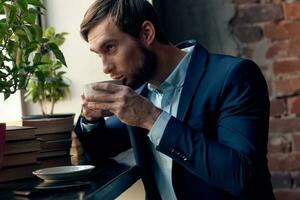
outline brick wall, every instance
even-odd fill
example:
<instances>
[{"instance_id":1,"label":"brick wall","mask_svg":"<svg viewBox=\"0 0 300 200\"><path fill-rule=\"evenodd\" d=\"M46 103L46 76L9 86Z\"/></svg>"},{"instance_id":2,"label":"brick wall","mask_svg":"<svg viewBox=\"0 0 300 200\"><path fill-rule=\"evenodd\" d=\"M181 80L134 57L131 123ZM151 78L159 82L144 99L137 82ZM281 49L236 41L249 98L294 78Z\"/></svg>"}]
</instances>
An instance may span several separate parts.
<instances>
[{"instance_id":1,"label":"brick wall","mask_svg":"<svg viewBox=\"0 0 300 200\"><path fill-rule=\"evenodd\" d=\"M270 120L269 149L269 165L272 175L272 182L277 200L295 200L300 199L300 1L292 0L232 0L236 7L237 12L231 24L233 34L239 48L238 49L241 56L250 58L257 62L261 67L268 83L271 102L271 116Z\"/></svg>"}]
</instances>

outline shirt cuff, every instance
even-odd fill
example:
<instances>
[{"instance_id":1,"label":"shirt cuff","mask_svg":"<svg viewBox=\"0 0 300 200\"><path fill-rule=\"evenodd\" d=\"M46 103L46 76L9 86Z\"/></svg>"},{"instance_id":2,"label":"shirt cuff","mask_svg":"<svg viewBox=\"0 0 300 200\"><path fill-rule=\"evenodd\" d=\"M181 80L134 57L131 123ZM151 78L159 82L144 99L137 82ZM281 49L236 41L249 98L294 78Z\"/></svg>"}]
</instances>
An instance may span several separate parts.
<instances>
[{"instance_id":1,"label":"shirt cuff","mask_svg":"<svg viewBox=\"0 0 300 200\"><path fill-rule=\"evenodd\" d=\"M83 122L83 118L80 118L80 125L83 133L85 133L90 132L90 131L98 126L99 122L93 123Z\"/></svg>"},{"instance_id":2,"label":"shirt cuff","mask_svg":"<svg viewBox=\"0 0 300 200\"><path fill-rule=\"evenodd\" d=\"M169 121L172 116L168 113L164 111L158 116L158 117L155 122L151 129L150 130L148 134L148 136L151 142L157 146L158 146L163 135L165 129Z\"/></svg>"}]
</instances>

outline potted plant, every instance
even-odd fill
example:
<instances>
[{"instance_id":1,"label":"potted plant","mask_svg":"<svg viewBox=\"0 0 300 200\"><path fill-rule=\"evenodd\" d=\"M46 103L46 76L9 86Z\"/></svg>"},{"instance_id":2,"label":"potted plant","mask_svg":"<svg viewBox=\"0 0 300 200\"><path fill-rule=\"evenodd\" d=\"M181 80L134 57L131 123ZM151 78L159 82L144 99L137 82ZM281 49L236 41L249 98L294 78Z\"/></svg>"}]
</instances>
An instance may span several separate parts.
<instances>
[{"instance_id":1,"label":"potted plant","mask_svg":"<svg viewBox=\"0 0 300 200\"><path fill-rule=\"evenodd\" d=\"M70 93L68 79L64 75L66 72L62 70L62 65L65 64L65 61L61 62L57 55L53 55L51 51L49 44L54 44L59 47L64 43L66 32L59 33L55 33L55 29L52 27L48 27L44 32L43 37L48 41L39 47L40 57L41 64L39 64L33 73L31 78L27 87L27 91L25 95L25 101L31 101L34 103L38 103L40 107L43 116L53 116L54 107L57 102L65 97ZM47 107L50 103L50 109L47 109ZM61 58L64 57L60 54Z\"/></svg>"},{"instance_id":2,"label":"potted plant","mask_svg":"<svg viewBox=\"0 0 300 200\"><path fill-rule=\"evenodd\" d=\"M64 65L66 65L64 57L62 53L59 49L57 43L53 42L50 38L43 37L43 28L37 23L38 15L42 14L41 10L44 10L45 8L41 0L0 0L0 93L3 93L5 99L9 98L10 95L15 93L18 89L25 89L32 75L43 67L45 63L42 56L44 48L46 48L48 53L54 55L57 60ZM3 155L5 132L5 124L0 124L0 167L1 169Z\"/></svg>"}]
</instances>

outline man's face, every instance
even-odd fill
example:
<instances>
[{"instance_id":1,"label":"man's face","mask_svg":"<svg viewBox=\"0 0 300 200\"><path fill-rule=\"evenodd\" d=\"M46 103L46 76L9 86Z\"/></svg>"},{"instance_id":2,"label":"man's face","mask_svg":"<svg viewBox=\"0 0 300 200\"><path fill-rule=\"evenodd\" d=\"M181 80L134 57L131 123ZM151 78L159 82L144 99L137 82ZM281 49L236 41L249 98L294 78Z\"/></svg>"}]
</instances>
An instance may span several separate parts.
<instances>
[{"instance_id":1,"label":"man's face","mask_svg":"<svg viewBox=\"0 0 300 200\"><path fill-rule=\"evenodd\" d=\"M156 61L157 59L154 53L146 49L138 40L123 32L119 30L110 17L107 18L90 30L88 34L88 42L90 46L90 50L96 53L101 57L103 65L103 72L110 75L112 79L122 80L124 84L134 89L138 88L144 83L149 80L153 77L156 70Z\"/></svg>"}]
</instances>

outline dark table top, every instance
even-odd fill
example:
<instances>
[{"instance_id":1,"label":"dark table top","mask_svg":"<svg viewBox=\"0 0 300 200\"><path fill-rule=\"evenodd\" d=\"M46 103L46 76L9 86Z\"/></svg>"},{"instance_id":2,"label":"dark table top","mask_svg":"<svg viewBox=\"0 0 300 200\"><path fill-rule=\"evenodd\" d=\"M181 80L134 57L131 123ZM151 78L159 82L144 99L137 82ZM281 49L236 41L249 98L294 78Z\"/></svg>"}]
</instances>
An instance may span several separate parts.
<instances>
[{"instance_id":1,"label":"dark table top","mask_svg":"<svg viewBox=\"0 0 300 200\"><path fill-rule=\"evenodd\" d=\"M102 165L95 168L87 177L79 181L88 182L87 185L74 188L70 188L62 190L39 190L38 193L27 196L19 196L14 194L14 190L26 190L42 182L40 179L36 178L25 179L21 180L4 183L0 183L0 199L6 200L21 199L44 200L76 200L76 199L80 200L87 199L91 200L98 199L103 199L107 200L114 199L117 197L132 185L140 178L140 175L137 167L135 164L131 150L123 153L113 159L109 160Z\"/></svg>"}]
</instances>

